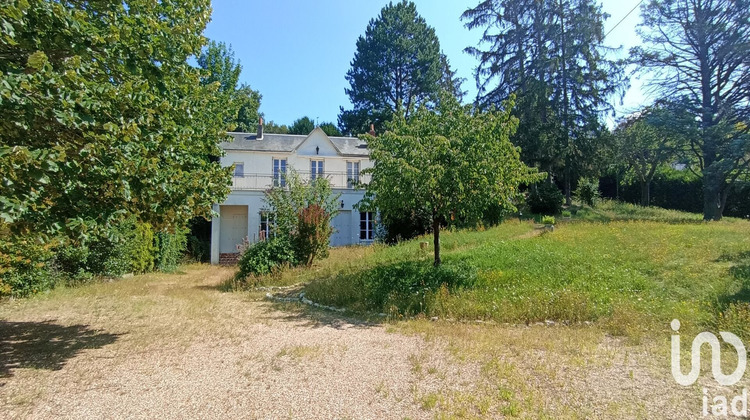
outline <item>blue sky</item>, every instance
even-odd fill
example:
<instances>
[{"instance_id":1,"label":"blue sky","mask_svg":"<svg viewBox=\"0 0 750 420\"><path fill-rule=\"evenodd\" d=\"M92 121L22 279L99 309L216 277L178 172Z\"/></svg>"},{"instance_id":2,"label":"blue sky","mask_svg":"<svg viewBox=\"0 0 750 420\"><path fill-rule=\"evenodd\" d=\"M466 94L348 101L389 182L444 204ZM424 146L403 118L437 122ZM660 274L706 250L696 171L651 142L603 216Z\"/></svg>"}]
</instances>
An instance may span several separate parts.
<instances>
[{"instance_id":1,"label":"blue sky","mask_svg":"<svg viewBox=\"0 0 750 420\"><path fill-rule=\"evenodd\" d=\"M262 93L261 110L268 119L280 124L290 124L293 120L306 115L321 122L328 121L336 123L340 105L349 108L349 101L343 90L349 85L344 78L354 54L356 39L363 34L370 19L376 17L387 1L341 0L276 0L272 1L244 0L214 0L212 20L204 33L210 38L230 44L243 67L241 80ZM468 31L459 18L463 11L477 4L479 0L415 0L418 11L436 31L443 49L459 76L467 79L463 86L472 100L476 93L473 76L476 60L462 51L466 46L475 45L481 35L479 30ZM635 29L640 20L637 9L606 38L608 46L624 46L618 57L625 57L628 48L639 42ZM604 27L608 31L637 4L639 0L603 0L603 10L611 15ZM634 79L622 105L616 104L620 114L635 109L645 101L640 82Z\"/></svg>"}]
</instances>

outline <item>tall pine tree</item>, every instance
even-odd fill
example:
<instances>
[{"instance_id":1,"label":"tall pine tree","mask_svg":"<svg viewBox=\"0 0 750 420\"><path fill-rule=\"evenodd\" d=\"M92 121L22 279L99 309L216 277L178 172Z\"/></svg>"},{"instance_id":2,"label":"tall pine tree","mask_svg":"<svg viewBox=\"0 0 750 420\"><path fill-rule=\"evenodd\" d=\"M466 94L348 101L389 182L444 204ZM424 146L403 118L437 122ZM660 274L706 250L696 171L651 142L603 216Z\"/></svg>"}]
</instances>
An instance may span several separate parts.
<instances>
[{"instance_id":1,"label":"tall pine tree","mask_svg":"<svg viewBox=\"0 0 750 420\"><path fill-rule=\"evenodd\" d=\"M549 172L564 177L567 203L570 203L572 178L576 175L589 172L602 129L600 118L603 113L612 109L609 100L622 84L622 70L619 64L604 57L608 49L603 43L603 23L607 16L593 0L486 0L461 15L469 29L484 28L479 46L465 49L480 61L474 75L479 89L477 102L480 107L496 105L514 93L518 94L518 106L515 112L520 121L519 129L513 140L522 150L527 163L540 166Z\"/></svg>"},{"instance_id":2,"label":"tall pine tree","mask_svg":"<svg viewBox=\"0 0 750 420\"><path fill-rule=\"evenodd\" d=\"M358 37L355 55L346 77L350 85L346 92L354 108L346 111L342 106L338 125L345 134L361 134L369 131L370 124L374 124L376 131L382 132L385 123L391 120L397 112L403 112L407 117L421 105L434 105L442 89L446 88L457 97L461 96L461 80L456 78L440 48L439 42L435 32L417 12L415 4L406 0L383 7L378 18L370 20L364 36Z\"/></svg>"}]
</instances>

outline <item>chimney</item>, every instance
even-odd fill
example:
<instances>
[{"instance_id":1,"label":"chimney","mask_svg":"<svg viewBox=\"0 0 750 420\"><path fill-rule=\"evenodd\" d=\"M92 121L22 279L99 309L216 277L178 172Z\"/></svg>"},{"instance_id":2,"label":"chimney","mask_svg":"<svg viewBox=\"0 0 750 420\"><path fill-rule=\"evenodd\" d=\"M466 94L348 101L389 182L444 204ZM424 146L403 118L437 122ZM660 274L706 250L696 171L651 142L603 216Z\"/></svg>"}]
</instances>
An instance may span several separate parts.
<instances>
[{"instance_id":1,"label":"chimney","mask_svg":"<svg viewBox=\"0 0 750 420\"><path fill-rule=\"evenodd\" d=\"M374 124L371 124L370 127L370 131L367 133L374 137L376 136L376 133L374 129Z\"/></svg>"},{"instance_id":2,"label":"chimney","mask_svg":"<svg viewBox=\"0 0 750 420\"><path fill-rule=\"evenodd\" d=\"M257 135L256 139L260 141L263 137L263 118L261 117L260 116L257 131Z\"/></svg>"}]
</instances>

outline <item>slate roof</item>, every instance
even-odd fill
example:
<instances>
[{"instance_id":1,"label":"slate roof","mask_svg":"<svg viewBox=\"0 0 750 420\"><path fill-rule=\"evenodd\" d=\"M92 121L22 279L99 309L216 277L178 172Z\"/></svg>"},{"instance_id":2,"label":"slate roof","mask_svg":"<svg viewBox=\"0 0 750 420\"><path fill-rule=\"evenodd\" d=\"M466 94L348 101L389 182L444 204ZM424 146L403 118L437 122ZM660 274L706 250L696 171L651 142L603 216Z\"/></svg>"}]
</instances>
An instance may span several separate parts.
<instances>
[{"instance_id":1,"label":"slate roof","mask_svg":"<svg viewBox=\"0 0 750 420\"><path fill-rule=\"evenodd\" d=\"M259 141L256 133L248 133L230 132L229 135L234 138L232 142L223 142L220 146L225 150L253 151L276 152L291 152L301 144L309 135L270 134L265 133ZM366 142L355 137L332 137L328 137L341 154L345 156L369 156Z\"/></svg>"}]
</instances>

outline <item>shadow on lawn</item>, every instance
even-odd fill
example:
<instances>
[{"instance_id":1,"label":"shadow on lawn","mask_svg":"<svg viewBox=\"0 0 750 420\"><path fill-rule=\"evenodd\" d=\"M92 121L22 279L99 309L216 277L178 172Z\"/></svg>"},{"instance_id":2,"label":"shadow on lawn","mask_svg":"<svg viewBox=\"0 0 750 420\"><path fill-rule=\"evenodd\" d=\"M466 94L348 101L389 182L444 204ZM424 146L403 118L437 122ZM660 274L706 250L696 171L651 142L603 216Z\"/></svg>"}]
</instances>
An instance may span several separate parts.
<instances>
[{"instance_id":1,"label":"shadow on lawn","mask_svg":"<svg viewBox=\"0 0 750 420\"><path fill-rule=\"evenodd\" d=\"M71 359L84 349L100 348L116 341L119 335L107 333L91 329L85 325L79 325L63 326L50 321L40 322L14 322L0 320L0 378L7 378L12 376L12 370L22 368L57 370L61 369L67 361Z\"/></svg>"},{"instance_id":2,"label":"shadow on lawn","mask_svg":"<svg viewBox=\"0 0 750 420\"><path fill-rule=\"evenodd\" d=\"M724 305L736 302L741 302L750 303L750 251L746 251L735 254L727 254L722 256L717 260L720 262L729 262L734 263L728 271L731 275L741 282L740 290L730 295L726 295L720 298L720 302Z\"/></svg>"}]
</instances>

